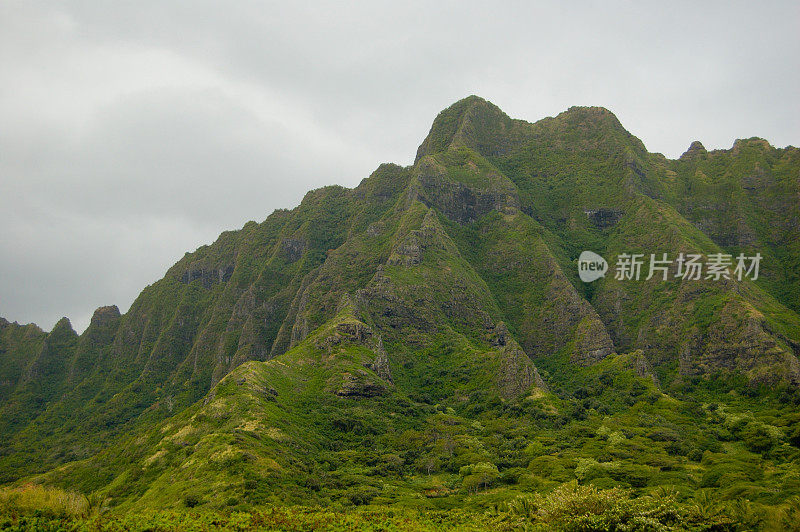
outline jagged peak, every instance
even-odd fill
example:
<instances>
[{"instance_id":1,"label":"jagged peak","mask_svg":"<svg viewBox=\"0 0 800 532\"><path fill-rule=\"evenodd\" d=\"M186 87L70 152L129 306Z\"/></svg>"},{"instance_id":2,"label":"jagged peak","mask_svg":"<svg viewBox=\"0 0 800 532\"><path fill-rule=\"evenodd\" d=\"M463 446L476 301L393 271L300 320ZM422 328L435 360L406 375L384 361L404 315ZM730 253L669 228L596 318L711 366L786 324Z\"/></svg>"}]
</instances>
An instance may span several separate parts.
<instances>
[{"instance_id":1,"label":"jagged peak","mask_svg":"<svg viewBox=\"0 0 800 532\"><path fill-rule=\"evenodd\" d=\"M108 306L102 306L96 309L91 319L90 326L101 326L107 324L121 316L119 309L116 305L112 305Z\"/></svg>"},{"instance_id":2,"label":"jagged peak","mask_svg":"<svg viewBox=\"0 0 800 532\"><path fill-rule=\"evenodd\" d=\"M72 326L71 321L66 317L62 317L55 325L49 334L64 333L69 333L73 335L77 335L77 334Z\"/></svg>"},{"instance_id":3,"label":"jagged peak","mask_svg":"<svg viewBox=\"0 0 800 532\"><path fill-rule=\"evenodd\" d=\"M681 160L691 158L699 155L703 155L707 153L707 151L703 145L699 140L694 140L691 144L687 150L680 157Z\"/></svg>"},{"instance_id":4,"label":"jagged peak","mask_svg":"<svg viewBox=\"0 0 800 532\"><path fill-rule=\"evenodd\" d=\"M301 201L300 207L309 207L325 201L333 196L347 193L350 189L347 188L340 185L329 185L310 190L306 193Z\"/></svg>"},{"instance_id":5,"label":"jagged peak","mask_svg":"<svg viewBox=\"0 0 800 532\"><path fill-rule=\"evenodd\" d=\"M637 144L642 143L636 137L626 130L618 118L613 112L606 108L601 106L573 106L555 116L555 120L573 126L578 126L592 130L601 131L615 131L623 134L627 137L633 138L637 140ZM639 148L644 149L643 145Z\"/></svg>"},{"instance_id":6,"label":"jagged peak","mask_svg":"<svg viewBox=\"0 0 800 532\"><path fill-rule=\"evenodd\" d=\"M739 151L747 147L752 147L763 150L770 150L774 148L767 140L759 137L753 137L745 139L736 139L733 144L731 150L734 155L738 154Z\"/></svg>"},{"instance_id":7,"label":"jagged peak","mask_svg":"<svg viewBox=\"0 0 800 532\"><path fill-rule=\"evenodd\" d=\"M511 122L510 118L498 107L492 103L475 95L471 95L453 104L439 113L434 121L426 138L419 147L415 160L415 164L426 155L431 155L445 150L451 146L464 146L472 148L480 153L484 151L490 140L497 133L506 129Z\"/></svg>"},{"instance_id":8,"label":"jagged peak","mask_svg":"<svg viewBox=\"0 0 800 532\"><path fill-rule=\"evenodd\" d=\"M494 104L482 98L473 95L458 101L440 113L434 121L429 133L417 151L415 164L428 155L434 155L447 150L452 147L468 147L484 157L504 153L510 146L519 141L526 128L548 124L563 128L577 127L583 130L600 134L610 133L616 137L632 144L635 151L643 153L647 151L643 143L631 133L627 131L613 112L603 106L573 106L554 117L546 118L534 123L527 123L521 120L513 120Z\"/></svg>"},{"instance_id":9,"label":"jagged peak","mask_svg":"<svg viewBox=\"0 0 800 532\"><path fill-rule=\"evenodd\" d=\"M41 327L35 323L20 323L17 321L10 321L0 316L0 329L11 326L29 330L29 332L38 333L44 333Z\"/></svg>"},{"instance_id":10,"label":"jagged peak","mask_svg":"<svg viewBox=\"0 0 800 532\"><path fill-rule=\"evenodd\" d=\"M602 106L572 106L558 116L567 115L573 115L596 119L612 120L619 124L619 121L615 114L607 108Z\"/></svg>"}]
</instances>

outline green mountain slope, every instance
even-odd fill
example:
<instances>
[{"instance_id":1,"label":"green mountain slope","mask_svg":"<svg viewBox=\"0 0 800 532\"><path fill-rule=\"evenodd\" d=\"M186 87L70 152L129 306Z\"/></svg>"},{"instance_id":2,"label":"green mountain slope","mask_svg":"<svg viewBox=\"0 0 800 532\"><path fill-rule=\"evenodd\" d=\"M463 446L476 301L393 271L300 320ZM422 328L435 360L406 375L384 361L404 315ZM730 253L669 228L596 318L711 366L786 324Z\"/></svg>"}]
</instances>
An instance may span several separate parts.
<instances>
[{"instance_id":1,"label":"green mountain slope","mask_svg":"<svg viewBox=\"0 0 800 532\"><path fill-rule=\"evenodd\" d=\"M359 504L371 501L430 508L493 504L569 481L646 490L678 485L684 498L708 489L721 498L747 497L764 505L777 505L798 493L796 392L800 379L800 317L797 310L799 157L795 148L775 149L758 140L738 141L732 150L708 153L697 143L676 162L651 153L604 108L575 108L535 123L513 120L488 101L469 96L439 114L410 167L383 164L356 188L328 187L308 193L297 209L272 213L261 225L252 222L185 256L161 280L145 289L124 316L114 306L98 309L88 330L78 337L64 319L50 333L0 321L0 482L28 478L102 496L121 509L183 505L187 498L219 509L265 503ZM716 254L763 254L760 279L645 279L615 279L614 267L621 254ZM576 259L586 249L606 257L612 270L592 284L578 280Z\"/></svg>"},{"instance_id":2,"label":"green mountain slope","mask_svg":"<svg viewBox=\"0 0 800 532\"><path fill-rule=\"evenodd\" d=\"M25 371L32 362L35 356L41 351L43 342L46 335L41 329L34 325L21 326L16 323L11 323L0 317L0 359L2 379L0 383L0 400L5 402L25 377Z\"/></svg>"}]
</instances>

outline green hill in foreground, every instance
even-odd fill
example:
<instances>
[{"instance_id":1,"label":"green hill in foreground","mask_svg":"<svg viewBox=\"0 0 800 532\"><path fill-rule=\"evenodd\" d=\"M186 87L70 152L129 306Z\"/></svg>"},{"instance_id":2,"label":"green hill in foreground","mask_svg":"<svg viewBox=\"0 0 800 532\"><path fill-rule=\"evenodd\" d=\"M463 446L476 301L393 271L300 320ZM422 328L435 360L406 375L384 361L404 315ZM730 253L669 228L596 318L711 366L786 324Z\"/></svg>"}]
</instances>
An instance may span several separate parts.
<instances>
[{"instance_id":1,"label":"green hill in foreground","mask_svg":"<svg viewBox=\"0 0 800 532\"><path fill-rule=\"evenodd\" d=\"M78 336L65 318L50 332L0 320L0 480L9 485L0 493L0 526L70 526L171 529L236 526L269 529L507 529L646 530L669 529L727 530L795 527L800 510L800 362L800 248L800 149L776 149L761 139L738 140L731 150L707 151L696 141L678 161L651 153L604 108L575 108L535 123L511 119L489 102L470 96L439 113L412 166L382 165L355 189L329 187L310 192L299 206L227 233L176 263L162 280L146 288L124 316L114 307L99 308L86 332ZM621 255L659 256L762 255L759 277L677 279L676 264L649 279L616 279L613 268ZM591 284L578 280L578 256L586 249L606 257L611 271Z\"/></svg>"}]
</instances>

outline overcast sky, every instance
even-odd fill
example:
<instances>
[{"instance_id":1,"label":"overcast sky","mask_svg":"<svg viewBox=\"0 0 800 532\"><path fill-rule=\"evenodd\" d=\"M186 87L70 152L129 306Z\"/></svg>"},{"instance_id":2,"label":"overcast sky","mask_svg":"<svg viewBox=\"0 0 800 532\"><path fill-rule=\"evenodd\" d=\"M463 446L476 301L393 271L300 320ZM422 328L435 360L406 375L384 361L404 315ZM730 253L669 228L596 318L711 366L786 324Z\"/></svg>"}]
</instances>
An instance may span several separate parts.
<instances>
[{"instance_id":1,"label":"overcast sky","mask_svg":"<svg viewBox=\"0 0 800 532\"><path fill-rule=\"evenodd\" d=\"M96 307L116 303L124 312L142 288L155 281L188 250L213 241L221 231L264 219L274 209L295 206L308 189L335 183L353 187L382 161L410 164L436 113L469 93L488 98L513 117L534 121L577 105L607 106L650 149L676 158L697 138L708 148L729 148L735 138L761 136L779 146L800 145L800 8L798 2L554 2L535 5L461 2L366 2L337 6L300 3L123 1L47 2L4 0L0 8L0 317L50 328L60 316L68 316L80 332Z\"/></svg>"}]
</instances>

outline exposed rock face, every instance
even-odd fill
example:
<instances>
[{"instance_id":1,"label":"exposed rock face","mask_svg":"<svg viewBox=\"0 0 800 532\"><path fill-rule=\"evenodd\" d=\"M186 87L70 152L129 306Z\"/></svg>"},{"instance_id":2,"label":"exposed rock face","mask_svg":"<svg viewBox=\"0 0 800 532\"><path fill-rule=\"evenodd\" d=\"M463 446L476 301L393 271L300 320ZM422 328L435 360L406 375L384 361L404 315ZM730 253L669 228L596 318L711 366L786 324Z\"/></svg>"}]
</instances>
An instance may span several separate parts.
<instances>
[{"instance_id":1,"label":"exposed rock face","mask_svg":"<svg viewBox=\"0 0 800 532\"><path fill-rule=\"evenodd\" d=\"M379 396L385 394L387 390L386 386L382 383L371 378L366 371L360 370L354 374L346 373L342 376L342 383L335 392L336 395L344 397L362 397L369 398Z\"/></svg>"},{"instance_id":2,"label":"exposed rock face","mask_svg":"<svg viewBox=\"0 0 800 532\"><path fill-rule=\"evenodd\" d=\"M401 265L405 267L410 267L421 263L423 249L420 243L417 231L414 231L399 245L394 250L392 254L387 261L387 265Z\"/></svg>"},{"instance_id":3,"label":"exposed rock face","mask_svg":"<svg viewBox=\"0 0 800 532\"><path fill-rule=\"evenodd\" d=\"M462 184L444 180L434 175L422 175L419 180L424 194L420 198L427 205L438 208L449 218L461 224L469 223L494 210L504 212L511 208L519 208L518 202L514 196L502 191L475 189Z\"/></svg>"},{"instance_id":4,"label":"exposed rock face","mask_svg":"<svg viewBox=\"0 0 800 532\"><path fill-rule=\"evenodd\" d=\"M376 374L384 380L391 383L392 379L387 353L383 347L380 337L378 337L375 349L377 356L373 362L369 366Z\"/></svg>"},{"instance_id":5,"label":"exposed rock face","mask_svg":"<svg viewBox=\"0 0 800 532\"><path fill-rule=\"evenodd\" d=\"M657 377L653 372L651 365L646 356L643 350L639 349L630 354L632 366L637 376L644 378L646 377L651 379L654 385L658 388L660 388L660 383Z\"/></svg>"},{"instance_id":6,"label":"exposed rock face","mask_svg":"<svg viewBox=\"0 0 800 532\"><path fill-rule=\"evenodd\" d=\"M348 319L337 324L331 334L324 335L315 341L315 347L329 355L334 355L340 347L347 344L364 346L375 354L375 358L363 365L370 369L386 383L375 386L384 387L392 383L392 379L388 356L384 348L380 335L375 334L371 328L362 322L355 319ZM356 307L349 295L346 295L340 304L349 309L355 311ZM348 378L348 382L354 380Z\"/></svg>"},{"instance_id":7,"label":"exposed rock face","mask_svg":"<svg viewBox=\"0 0 800 532\"><path fill-rule=\"evenodd\" d=\"M502 347L506 346L511 336L509 330L504 322L500 322L495 326L493 331L489 336L491 344L496 347Z\"/></svg>"},{"instance_id":8,"label":"exposed rock face","mask_svg":"<svg viewBox=\"0 0 800 532\"><path fill-rule=\"evenodd\" d=\"M281 252L288 263L293 263L300 259L305 251L308 247L307 241L295 238L290 238L282 240L281 244Z\"/></svg>"},{"instance_id":9,"label":"exposed rock face","mask_svg":"<svg viewBox=\"0 0 800 532\"><path fill-rule=\"evenodd\" d=\"M417 198L429 207L435 207L450 219L461 224L472 222L492 211L509 212L520 207L515 186L508 179L498 174L483 175L478 183L465 183L453 180L442 166L430 159L424 159L420 163L418 181ZM474 171L476 175L480 175L482 171L475 166Z\"/></svg>"},{"instance_id":10,"label":"exposed rock face","mask_svg":"<svg viewBox=\"0 0 800 532\"><path fill-rule=\"evenodd\" d=\"M338 323L326 334L317 337L314 341L315 348L325 354L322 360L322 364L335 364L337 358L350 346L358 346L365 347L375 355L373 359L364 362L362 366L342 372L335 371L328 380L328 386L331 392L338 396L345 397L360 397L369 398L386 394L392 386L392 380L388 357L381 340L380 336L374 334L370 327L358 320L349 317ZM348 296L342 301L351 301ZM348 310L353 310L354 306L350 306Z\"/></svg>"},{"instance_id":11,"label":"exposed rock face","mask_svg":"<svg viewBox=\"0 0 800 532\"><path fill-rule=\"evenodd\" d=\"M340 333L352 342L363 343L367 338L372 336L372 332L367 326L360 322L356 322L352 323L339 323L336 328L338 333Z\"/></svg>"},{"instance_id":12,"label":"exposed rock face","mask_svg":"<svg viewBox=\"0 0 800 532\"><path fill-rule=\"evenodd\" d=\"M103 306L96 309L91 320L91 325L99 327L106 326L119 319L121 315L119 309L115 304L110 306Z\"/></svg>"},{"instance_id":13,"label":"exposed rock face","mask_svg":"<svg viewBox=\"0 0 800 532\"><path fill-rule=\"evenodd\" d=\"M315 345L319 349L330 352L332 348L346 342L363 345L367 346L372 340L372 330L360 321L350 321L337 324L332 334L318 340Z\"/></svg>"},{"instance_id":14,"label":"exposed rock face","mask_svg":"<svg viewBox=\"0 0 800 532\"><path fill-rule=\"evenodd\" d=\"M600 320L588 316L579 323L575 335L576 343L572 358L572 361L580 364L587 365L594 363L608 356L614 352L613 344L605 328Z\"/></svg>"},{"instance_id":15,"label":"exposed rock face","mask_svg":"<svg viewBox=\"0 0 800 532\"><path fill-rule=\"evenodd\" d=\"M589 365L602 359L614 352L614 344L604 324L592 306L579 295L561 271L556 269L549 280L546 300L553 312L542 315L540 322L544 329L539 335L539 341L531 344L531 348L526 347L526 351L539 354L545 350L559 348L569 339L574 337L575 341L570 357L573 362L584 365Z\"/></svg>"},{"instance_id":16,"label":"exposed rock face","mask_svg":"<svg viewBox=\"0 0 800 532\"><path fill-rule=\"evenodd\" d=\"M623 212L617 209L600 208L596 209L592 209L584 211L591 222L594 226L600 229L607 229L612 227L617 224L622 216Z\"/></svg>"},{"instance_id":17,"label":"exposed rock face","mask_svg":"<svg viewBox=\"0 0 800 532\"><path fill-rule=\"evenodd\" d=\"M546 389L546 386L537 369L531 359L522 349L516 341L509 339L507 344L499 349L497 355L499 359L499 369L497 375L497 387L506 398L512 398L517 397L534 387Z\"/></svg>"},{"instance_id":18,"label":"exposed rock face","mask_svg":"<svg viewBox=\"0 0 800 532\"><path fill-rule=\"evenodd\" d=\"M295 293L287 313L282 321L276 337L272 345L270 353L273 357L283 353L295 345L307 336L308 332L307 322L302 311L308 303L307 289L313 283L319 270L315 270L305 276Z\"/></svg>"},{"instance_id":19,"label":"exposed rock face","mask_svg":"<svg viewBox=\"0 0 800 532\"><path fill-rule=\"evenodd\" d=\"M234 266L227 266L211 270L205 269L196 269L184 272L179 279L182 283L187 284L199 280L204 288L208 289L218 283L227 282L231 277L234 270Z\"/></svg>"},{"instance_id":20,"label":"exposed rock face","mask_svg":"<svg viewBox=\"0 0 800 532\"><path fill-rule=\"evenodd\" d=\"M712 374L719 371L743 373L749 376L751 382L755 384L768 384L780 381L800 383L800 364L792 346L793 342L772 333L767 329L763 317L753 309L734 300L723 307L720 320L710 325L706 335L696 335L683 346L681 370L684 374Z\"/></svg>"}]
</instances>

